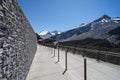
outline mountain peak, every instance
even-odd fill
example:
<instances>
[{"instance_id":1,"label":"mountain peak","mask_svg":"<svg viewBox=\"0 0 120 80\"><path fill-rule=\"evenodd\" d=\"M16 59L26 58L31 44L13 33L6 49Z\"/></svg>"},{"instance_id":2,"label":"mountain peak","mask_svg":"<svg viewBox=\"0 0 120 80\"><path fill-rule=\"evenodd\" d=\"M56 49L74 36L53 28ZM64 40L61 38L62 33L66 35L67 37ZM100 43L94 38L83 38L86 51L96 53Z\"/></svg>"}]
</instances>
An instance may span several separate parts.
<instances>
[{"instance_id":1,"label":"mountain peak","mask_svg":"<svg viewBox=\"0 0 120 80\"><path fill-rule=\"evenodd\" d=\"M45 35L46 34L50 32L46 30L42 30L39 34L40 35Z\"/></svg>"},{"instance_id":2,"label":"mountain peak","mask_svg":"<svg viewBox=\"0 0 120 80\"><path fill-rule=\"evenodd\" d=\"M100 18L105 18L110 19L112 18L105 14Z\"/></svg>"},{"instance_id":3,"label":"mountain peak","mask_svg":"<svg viewBox=\"0 0 120 80\"><path fill-rule=\"evenodd\" d=\"M51 32L46 30L42 30L39 34L41 38L46 39L56 35L62 33L56 30Z\"/></svg>"},{"instance_id":4,"label":"mountain peak","mask_svg":"<svg viewBox=\"0 0 120 80\"><path fill-rule=\"evenodd\" d=\"M112 18L110 17L109 16L104 14L104 15L99 18L93 22L96 22L103 21L101 22L105 21L106 22Z\"/></svg>"}]
</instances>

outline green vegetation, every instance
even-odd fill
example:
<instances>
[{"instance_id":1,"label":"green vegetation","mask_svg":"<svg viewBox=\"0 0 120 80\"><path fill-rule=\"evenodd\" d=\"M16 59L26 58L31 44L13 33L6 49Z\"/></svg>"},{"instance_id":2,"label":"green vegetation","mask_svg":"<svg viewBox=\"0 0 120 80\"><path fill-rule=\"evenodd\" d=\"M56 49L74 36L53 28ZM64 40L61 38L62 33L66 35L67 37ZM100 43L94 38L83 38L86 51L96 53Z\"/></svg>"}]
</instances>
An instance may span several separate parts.
<instances>
[{"instance_id":1,"label":"green vegetation","mask_svg":"<svg viewBox=\"0 0 120 80\"><path fill-rule=\"evenodd\" d=\"M109 42L110 41L108 41L104 39L95 39L91 38L87 38L82 40L69 41L65 42L61 42L62 45L68 46L79 47L91 49L94 49L107 51L120 52L120 48L119 50L120 46L114 44Z\"/></svg>"}]
</instances>

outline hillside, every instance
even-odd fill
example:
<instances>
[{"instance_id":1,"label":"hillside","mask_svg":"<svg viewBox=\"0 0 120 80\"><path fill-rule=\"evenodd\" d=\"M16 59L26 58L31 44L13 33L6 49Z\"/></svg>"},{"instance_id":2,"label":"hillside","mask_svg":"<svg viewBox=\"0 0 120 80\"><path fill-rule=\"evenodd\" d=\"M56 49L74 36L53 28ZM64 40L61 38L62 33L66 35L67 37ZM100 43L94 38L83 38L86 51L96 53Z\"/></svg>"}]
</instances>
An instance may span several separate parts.
<instances>
[{"instance_id":1,"label":"hillside","mask_svg":"<svg viewBox=\"0 0 120 80\"><path fill-rule=\"evenodd\" d=\"M82 23L79 27L78 27L67 31L62 33L61 34L56 36L57 37L53 37L53 38L62 42L67 41L79 40L88 38L99 39L104 39L109 41L110 43L119 44L120 41L119 40L119 30L118 30L120 26L120 19L119 17L113 18L110 17L106 15L104 15L99 18L89 23L83 25ZM118 35L117 33L115 34L116 33L113 33L117 31L118 33ZM112 31L114 30L114 32Z\"/></svg>"}]
</instances>

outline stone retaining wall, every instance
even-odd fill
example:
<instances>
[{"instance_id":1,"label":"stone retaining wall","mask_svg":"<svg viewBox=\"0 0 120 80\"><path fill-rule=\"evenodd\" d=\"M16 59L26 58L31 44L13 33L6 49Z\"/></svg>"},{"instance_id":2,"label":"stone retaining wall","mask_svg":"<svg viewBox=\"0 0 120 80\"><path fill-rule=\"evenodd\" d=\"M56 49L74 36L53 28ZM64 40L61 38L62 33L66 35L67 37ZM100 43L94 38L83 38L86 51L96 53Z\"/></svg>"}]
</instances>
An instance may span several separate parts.
<instances>
[{"instance_id":1,"label":"stone retaining wall","mask_svg":"<svg viewBox=\"0 0 120 80\"><path fill-rule=\"evenodd\" d=\"M37 44L36 46L37 39L36 41L36 36L31 26L26 18L18 5L16 0L0 0L0 80L25 80L26 77L28 72L34 56L35 55Z\"/></svg>"}]
</instances>

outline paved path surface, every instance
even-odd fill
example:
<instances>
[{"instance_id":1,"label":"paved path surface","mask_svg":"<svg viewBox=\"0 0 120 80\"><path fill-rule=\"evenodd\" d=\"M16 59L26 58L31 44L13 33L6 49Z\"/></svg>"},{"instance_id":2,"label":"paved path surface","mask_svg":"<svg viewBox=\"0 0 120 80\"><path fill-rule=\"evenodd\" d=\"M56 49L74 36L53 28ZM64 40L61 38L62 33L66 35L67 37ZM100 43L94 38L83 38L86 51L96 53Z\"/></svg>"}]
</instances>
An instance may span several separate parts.
<instances>
[{"instance_id":1,"label":"paved path surface","mask_svg":"<svg viewBox=\"0 0 120 80\"><path fill-rule=\"evenodd\" d=\"M51 53L51 49L46 48L42 46L38 45L38 48L32 64L30 70L26 79L27 80L84 80L83 76L84 76L83 70L84 70L83 66L84 60L83 62L83 57L82 57L79 55L73 55L72 53L68 53L68 70L63 76L62 73L64 71L65 65L65 51L60 51L60 62L56 64L54 63L57 61L57 49L55 50L56 56L56 57L52 58L50 58L54 55L52 54ZM102 62L97 62L95 59L87 58L87 65L88 63L87 68L87 80L120 80L120 66L108 63L107 63L100 61Z\"/></svg>"},{"instance_id":2,"label":"paved path surface","mask_svg":"<svg viewBox=\"0 0 120 80\"><path fill-rule=\"evenodd\" d=\"M37 51L32 63L29 73L26 79L27 80L67 80L66 76L62 75L63 70L64 71L60 66L59 64L55 64L55 60L52 58L51 57L50 53L47 48L46 48L42 46L38 46L37 49Z\"/></svg>"}]
</instances>

